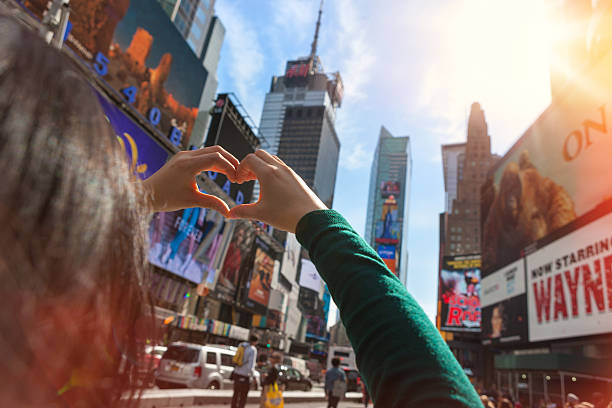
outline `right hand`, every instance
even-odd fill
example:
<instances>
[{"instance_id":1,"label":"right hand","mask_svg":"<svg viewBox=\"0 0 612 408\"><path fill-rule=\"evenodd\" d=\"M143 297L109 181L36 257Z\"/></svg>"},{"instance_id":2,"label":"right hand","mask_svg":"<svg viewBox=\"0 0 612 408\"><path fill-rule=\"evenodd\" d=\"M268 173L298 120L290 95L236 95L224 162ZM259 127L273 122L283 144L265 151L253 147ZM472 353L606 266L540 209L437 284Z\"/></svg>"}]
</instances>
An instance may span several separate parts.
<instances>
[{"instance_id":1,"label":"right hand","mask_svg":"<svg viewBox=\"0 0 612 408\"><path fill-rule=\"evenodd\" d=\"M327 208L316 195L297 174L280 159L262 150L258 150L244 158L237 167L236 176L236 182L241 183L251 180L259 179L260 185L260 197L258 203L238 205L229 211L229 218L246 218L261 221L288 232L294 232L299 221L303 216L312 211Z\"/></svg>"}]
</instances>

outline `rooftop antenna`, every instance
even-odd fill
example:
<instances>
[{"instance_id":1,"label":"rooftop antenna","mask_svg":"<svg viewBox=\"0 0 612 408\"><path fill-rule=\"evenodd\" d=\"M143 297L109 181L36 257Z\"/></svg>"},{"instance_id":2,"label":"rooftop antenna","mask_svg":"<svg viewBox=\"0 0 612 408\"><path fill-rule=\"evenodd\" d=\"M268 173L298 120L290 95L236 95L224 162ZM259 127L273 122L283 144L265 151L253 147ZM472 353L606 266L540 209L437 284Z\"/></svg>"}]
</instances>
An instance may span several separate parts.
<instances>
[{"instance_id":1,"label":"rooftop antenna","mask_svg":"<svg viewBox=\"0 0 612 408\"><path fill-rule=\"evenodd\" d=\"M321 19L323 4L323 0L321 0L319 9L317 22L316 24L316 28L313 41L311 45L311 49L310 58L313 61L316 55L319 31L320 27Z\"/></svg>"}]
</instances>

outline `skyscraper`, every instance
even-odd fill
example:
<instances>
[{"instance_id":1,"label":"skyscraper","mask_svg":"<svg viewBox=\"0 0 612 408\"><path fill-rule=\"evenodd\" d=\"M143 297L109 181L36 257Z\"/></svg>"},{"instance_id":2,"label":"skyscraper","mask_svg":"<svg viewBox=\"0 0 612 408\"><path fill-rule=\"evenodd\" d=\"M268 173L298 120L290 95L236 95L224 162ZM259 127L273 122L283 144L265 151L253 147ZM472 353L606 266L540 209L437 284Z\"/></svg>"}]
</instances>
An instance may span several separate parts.
<instances>
[{"instance_id":1,"label":"skyscraper","mask_svg":"<svg viewBox=\"0 0 612 408\"><path fill-rule=\"evenodd\" d=\"M381 129L373 160L370 177L365 238L368 243L376 250L392 272L396 274L405 285L407 281L408 255L407 246L408 219L409 211L408 207L410 190L412 162L409 136L395 137L383 126Z\"/></svg>"},{"instance_id":2,"label":"skyscraper","mask_svg":"<svg viewBox=\"0 0 612 408\"><path fill-rule=\"evenodd\" d=\"M213 104L218 85L218 81L216 73L225 34L225 28L218 17L214 16L214 8L215 0L157 0L160 4L192 50L201 61L207 72L205 83L200 102L198 115L189 144L198 147L203 143L205 134L210 122L210 116L209 112Z\"/></svg>"},{"instance_id":3,"label":"skyscraper","mask_svg":"<svg viewBox=\"0 0 612 408\"><path fill-rule=\"evenodd\" d=\"M271 154L276 154L298 173L327 206L332 206L333 200L340 146L339 140L334 127L336 110L341 105L343 94L343 84L339 73L326 74L317 53L318 36L322 12L320 8L314 37L309 55L287 62L284 76L272 77L270 89L266 95L259 130L269 145L267 149Z\"/></svg>"},{"instance_id":4,"label":"skyscraper","mask_svg":"<svg viewBox=\"0 0 612 408\"><path fill-rule=\"evenodd\" d=\"M490 138L483 111L478 103L473 103L468 121L467 138L467 143L442 146L442 153L447 206L446 211L448 212L445 253L442 255L455 255L480 253L480 189L485 181L488 170L499 157L491 154Z\"/></svg>"}]
</instances>

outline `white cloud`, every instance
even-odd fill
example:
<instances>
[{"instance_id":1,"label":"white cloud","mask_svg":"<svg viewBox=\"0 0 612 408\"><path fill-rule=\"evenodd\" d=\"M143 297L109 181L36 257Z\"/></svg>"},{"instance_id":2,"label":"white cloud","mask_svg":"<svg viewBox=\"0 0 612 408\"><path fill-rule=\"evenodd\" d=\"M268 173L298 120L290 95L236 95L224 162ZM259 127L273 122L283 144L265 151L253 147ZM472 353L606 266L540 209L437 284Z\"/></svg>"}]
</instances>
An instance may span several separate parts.
<instances>
[{"instance_id":1,"label":"white cloud","mask_svg":"<svg viewBox=\"0 0 612 408\"><path fill-rule=\"evenodd\" d=\"M371 155L366 152L364 145L360 143L354 143L347 145L343 145L341 149L340 160L340 167L350 170L364 169L368 168L371 160Z\"/></svg>"},{"instance_id":2,"label":"white cloud","mask_svg":"<svg viewBox=\"0 0 612 408\"><path fill-rule=\"evenodd\" d=\"M236 93L251 115L261 109L262 99L261 95L253 93L253 89L257 89L258 76L262 73L264 66L264 58L256 26L241 13L238 7L225 1L215 3L215 9L226 28L224 44L221 58L228 60L230 68L228 73L234 84Z\"/></svg>"}]
</instances>

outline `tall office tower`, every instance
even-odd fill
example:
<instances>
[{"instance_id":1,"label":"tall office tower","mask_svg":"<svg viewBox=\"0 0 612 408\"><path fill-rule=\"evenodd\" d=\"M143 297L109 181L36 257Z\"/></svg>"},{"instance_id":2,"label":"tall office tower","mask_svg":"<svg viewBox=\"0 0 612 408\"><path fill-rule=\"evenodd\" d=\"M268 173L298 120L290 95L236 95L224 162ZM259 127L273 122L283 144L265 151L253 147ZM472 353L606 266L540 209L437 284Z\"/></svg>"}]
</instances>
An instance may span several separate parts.
<instances>
[{"instance_id":1,"label":"tall office tower","mask_svg":"<svg viewBox=\"0 0 612 408\"><path fill-rule=\"evenodd\" d=\"M272 77L270 89L266 96L259 129L268 145L266 149L272 154L276 154L295 170L315 192L325 204L331 207L333 201L340 145L334 126L337 108L341 105L343 94L343 84L340 74L336 72L331 74L325 73L317 53L317 45L322 11L320 8L310 55L286 62L285 75ZM258 186L253 198L258 198Z\"/></svg>"},{"instance_id":2,"label":"tall office tower","mask_svg":"<svg viewBox=\"0 0 612 408\"><path fill-rule=\"evenodd\" d=\"M478 103L473 103L468 121L467 142L465 143L442 146L443 165L448 217L446 224L445 255L475 254L480 253L480 188L485 182L488 170L499 156L491 154L490 138L483 111Z\"/></svg>"},{"instance_id":3,"label":"tall office tower","mask_svg":"<svg viewBox=\"0 0 612 408\"><path fill-rule=\"evenodd\" d=\"M210 122L210 110L213 105L218 86L217 69L225 34L225 29L219 18L214 15L214 8L215 0L158 0L192 50L201 61L207 73L200 103L198 115L190 141L190 145L198 147L202 145L207 130Z\"/></svg>"},{"instance_id":4,"label":"tall office tower","mask_svg":"<svg viewBox=\"0 0 612 408\"><path fill-rule=\"evenodd\" d=\"M407 245L409 205L412 162L409 136L395 137L383 126L381 129L373 160L370 177L365 238L368 243L376 250L392 272L396 274L405 286L407 281L408 257Z\"/></svg>"}]
</instances>

